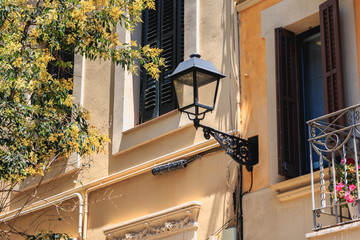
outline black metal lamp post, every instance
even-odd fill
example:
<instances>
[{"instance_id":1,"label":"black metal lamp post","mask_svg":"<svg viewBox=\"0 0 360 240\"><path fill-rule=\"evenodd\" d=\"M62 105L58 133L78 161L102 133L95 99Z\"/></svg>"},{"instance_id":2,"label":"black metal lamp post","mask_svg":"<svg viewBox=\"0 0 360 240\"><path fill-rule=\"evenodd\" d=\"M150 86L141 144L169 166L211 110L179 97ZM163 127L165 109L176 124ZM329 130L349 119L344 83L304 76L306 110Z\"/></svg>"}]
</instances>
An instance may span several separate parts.
<instances>
[{"instance_id":1,"label":"black metal lamp post","mask_svg":"<svg viewBox=\"0 0 360 240\"><path fill-rule=\"evenodd\" d=\"M205 138L208 139L212 136L236 162L246 166L247 170L251 170L253 165L258 164L258 141L257 136L246 140L214 129L200 124L200 120L203 120L207 112L214 110L217 94L220 79L226 76L217 71L213 64L200 58L199 54L195 53L190 56L190 59L179 64L173 73L167 77L173 81L178 102L179 107L179 111L187 113L190 120L193 120L196 129L199 127L203 128Z\"/></svg>"}]
</instances>

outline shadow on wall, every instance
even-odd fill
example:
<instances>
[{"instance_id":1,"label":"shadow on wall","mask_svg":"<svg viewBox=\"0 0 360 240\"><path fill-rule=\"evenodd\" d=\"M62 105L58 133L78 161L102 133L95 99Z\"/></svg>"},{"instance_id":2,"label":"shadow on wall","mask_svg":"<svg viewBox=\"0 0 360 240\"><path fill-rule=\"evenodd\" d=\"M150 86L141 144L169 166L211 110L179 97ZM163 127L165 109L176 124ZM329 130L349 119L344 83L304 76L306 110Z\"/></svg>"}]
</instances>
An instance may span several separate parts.
<instances>
[{"instance_id":1,"label":"shadow on wall","mask_svg":"<svg viewBox=\"0 0 360 240\"><path fill-rule=\"evenodd\" d=\"M217 37L222 43L221 53L217 56L221 56L221 72L225 74L227 77L221 81L221 87L218 96L218 102L216 108L216 118L220 120L217 127L226 131L233 130L238 130L237 114L238 108L237 99L239 92L239 63L238 56L239 52L237 46L238 42L236 18L237 18L235 6L233 1L223 1L221 7L222 9L221 14L216 14L222 18L217 21L221 21L221 25L218 26L222 31L222 35ZM217 35L219 35L217 30Z\"/></svg>"},{"instance_id":2,"label":"shadow on wall","mask_svg":"<svg viewBox=\"0 0 360 240\"><path fill-rule=\"evenodd\" d=\"M11 201L11 209L15 209L23 206L25 202L29 203L41 200L58 193L66 190L74 188L76 185L76 181L80 173L85 170L78 166L78 159L77 155L73 154L68 158L59 159L55 161L52 165L50 170L43 176L38 175L30 177L26 179L22 182L19 185L15 186L15 190L10 197Z\"/></svg>"},{"instance_id":3,"label":"shadow on wall","mask_svg":"<svg viewBox=\"0 0 360 240\"><path fill-rule=\"evenodd\" d=\"M74 237L78 236L79 216L79 203L77 197L63 202L48 208L44 209L22 216L18 217L13 220L6 222L6 225L0 225L1 230L5 230L10 227L13 232L17 231L28 234L35 234L41 232L45 229L49 230L53 232L64 232ZM15 240L19 239L23 240L25 238L23 236L16 234L12 234L10 239Z\"/></svg>"}]
</instances>

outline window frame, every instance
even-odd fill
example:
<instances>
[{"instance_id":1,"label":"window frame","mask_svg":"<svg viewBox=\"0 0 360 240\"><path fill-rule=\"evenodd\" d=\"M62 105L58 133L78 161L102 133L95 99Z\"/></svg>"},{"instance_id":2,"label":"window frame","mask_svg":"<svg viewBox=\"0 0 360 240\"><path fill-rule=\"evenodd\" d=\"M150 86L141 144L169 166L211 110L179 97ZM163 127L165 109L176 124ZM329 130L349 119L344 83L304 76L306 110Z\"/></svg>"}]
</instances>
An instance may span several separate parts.
<instances>
[{"instance_id":1,"label":"window frame","mask_svg":"<svg viewBox=\"0 0 360 240\"><path fill-rule=\"evenodd\" d=\"M156 0L156 10L152 10L146 9L143 14L142 41L143 46L148 44L152 47L162 48L163 50L160 56L165 58L165 67L160 67L161 73L158 81L152 78L141 68L140 85L139 123L141 124L176 109L177 105L174 88L172 82L164 78L173 72L178 64L184 60L184 0ZM170 28L163 20L166 19L173 21ZM156 15L156 27L154 21L154 12ZM154 25L148 26L152 19ZM152 35L148 34L151 30ZM172 10L172 14L168 13ZM167 56L171 54L171 58Z\"/></svg>"},{"instance_id":2,"label":"window frame","mask_svg":"<svg viewBox=\"0 0 360 240\"><path fill-rule=\"evenodd\" d=\"M278 126L277 130L278 148L278 174L290 178L296 177L306 173L306 145L302 144L304 137L304 132L300 130L305 127L297 119L305 119L301 115L302 101L300 98L303 93L300 85L301 75L299 77L299 63L295 53L299 54L296 45L296 35L292 32L288 30L280 28L275 28L276 65L276 78L277 88L276 92L277 104L277 122ZM321 48L322 54L322 67L324 94L324 106L325 114L339 110L345 107L342 71L342 59L340 29L339 5L338 0L329 0L319 5L320 21ZM290 88L292 99L284 95L284 88ZM288 59L283 59L284 51ZM297 70L293 65L298 66ZM293 104L293 107L286 105ZM284 139L287 135L289 139ZM328 17L332 14L332 18Z\"/></svg>"}]
</instances>

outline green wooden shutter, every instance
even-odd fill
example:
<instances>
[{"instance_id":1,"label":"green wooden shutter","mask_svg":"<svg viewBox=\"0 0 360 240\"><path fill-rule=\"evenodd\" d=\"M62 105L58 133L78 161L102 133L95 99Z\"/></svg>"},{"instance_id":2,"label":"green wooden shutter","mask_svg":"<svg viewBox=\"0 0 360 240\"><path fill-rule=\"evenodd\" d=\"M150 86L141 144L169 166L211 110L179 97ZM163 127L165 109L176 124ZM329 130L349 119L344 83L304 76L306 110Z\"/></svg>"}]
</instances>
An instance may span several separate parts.
<instances>
[{"instance_id":1,"label":"green wooden shutter","mask_svg":"<svg viewBox=\"0 0 360 240\"><path fill-rule=\"evenodd\" d=\"M324 91L325 113L330 113L344 108L345 106L342 61L340 29L339 6L338 0L328 0L319 6L320 16L320 22L322 57L322 68ZM345 120L341 120L342 124Z\"/></svg>"},{"instance_id":2,"label":"green wooden shutter","mask_svg":"<svg viewBox=\"0 0 360 240\"><path fill-rule=\"evenodd\" d=\"M153 47L157 47L163 49L161 57L165 58L165 67L163 67L158 81L154 80L143 71L141 77L141 98L140 105L141 107L140 122L144 122L173 110L176 108L176 101L173 83L164 77L172 73L180 62L183 61L184 37L184 0L156 0L156 11L152 10L146 10L143 15L142 44L144 45L149 44Z\"/></svg>"},{"instance_id":3,"label":"green wooden shutter","mask_svg":"<svg viewBox=\"0 0 360 240\"><path fill-rule=\"evenodd\" d=\"M278 170L279 174L288 177L295 177L299 175L299 144L298 140L299 136L298 123L299 119L298 108L298 89L296 79L296 59L295 34L285 29L277 28L275 30L276 56L276 83L277 89L276 93L277 97L277 128L278 150Z\"/></svg>"}]
</instances>

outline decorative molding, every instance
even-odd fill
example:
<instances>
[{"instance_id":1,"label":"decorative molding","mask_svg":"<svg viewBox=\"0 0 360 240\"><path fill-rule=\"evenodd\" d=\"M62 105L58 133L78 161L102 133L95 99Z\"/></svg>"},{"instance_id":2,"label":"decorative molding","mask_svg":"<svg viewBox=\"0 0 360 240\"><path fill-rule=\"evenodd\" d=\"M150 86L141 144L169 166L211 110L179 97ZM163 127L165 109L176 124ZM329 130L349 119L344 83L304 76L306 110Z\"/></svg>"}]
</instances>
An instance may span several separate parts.
<instances>
[{"instance_id":1,"label":"decorative molding","mask_svg":"<svg viewBox=\"0 0 360 240\"><path fill-rule=\"evenodd\" d=\"M112 226L105 229L103 231L108 240L146 240L163 238L165 236L191 230L196 230L198 226L197 224L197 220L201 204L200 202L195 201L164 210L135 219Z\"/></svg>"},{"instance_id":2,"label":"decorative molding","mask_svg":"<svg viewBox=\"0 0 360 240\"><path fill-rule=\"evenodd\" d=\"M124 237L116 238L113 240L117 239L122 240L133 240L146 239L150 239L155 236L162 234L179 231L179 230L183 230L187 227L192 227L189 225L192 225L190 221L190 212L188 211L186 212L187 216L186 217L178 221L174 222L165 222L162 226L152 227L149 223L145 223L145 228L144 230L137 233L126 233Z\"/></svg>"}]
</instances>

